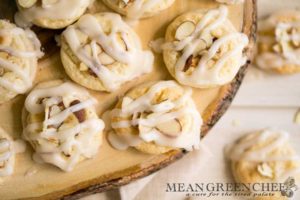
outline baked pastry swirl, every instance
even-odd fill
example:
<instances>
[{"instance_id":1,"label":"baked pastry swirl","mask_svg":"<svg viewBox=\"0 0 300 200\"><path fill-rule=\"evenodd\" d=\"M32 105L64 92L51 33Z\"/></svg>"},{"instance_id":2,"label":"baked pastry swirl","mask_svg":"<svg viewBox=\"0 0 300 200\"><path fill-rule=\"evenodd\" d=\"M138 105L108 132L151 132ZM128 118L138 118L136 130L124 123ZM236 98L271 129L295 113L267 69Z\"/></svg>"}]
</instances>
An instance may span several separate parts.
<instances>
[{"instance_id":1,"label":"baked pastry swirl","mask_svg":"<svg viewBox=\"0 0 300 200\"><path fill-rule=\"evenodd\" d=\"M13 146L13 142L7 134L1 127L0 129L0 177L7 176L11 175L12 174L14 170L15 160L15 154Z\"/></svg>"},{"instance_id":2,"label":"baked pastry swirl","mask_svg":"<svg viewBox=\"0 0 300 200\"><path fill-rule=\"evenodd\" d=\"M136 19L148 17L152 16L170 7L175 1L176 0L103 0L104 3L109 7L115 11L125 16L130 19Z\"/></svg>"},{"instance_id":3,"label":"baked pastry swirl","mask_svg":"<svg viewBox=\"0 0 300 200\"><path fill-rule=\"evenodd\" d=\"M269 129L267 130L260 131L247 135L236 142L228 151L228 156L231 161L232 172L237 182L248 183L266 182L268 183L272 182L283 183L287 178L292 177L299 181L300 175L300 161L294 150L289 143L288 139L290 135L286 132L278 130ZM285 200L285 197L280 198Z\"/></svg>"},{"instance_id":4,"label":"baked pastry swirl","mask_svg":"<svg viewBox=\"0 0 300 200\"><path fill-rule=\"evenodd\" d=\"M40 50L41 45L38 39L34 33L28 29L24 30L5 20L0 20L0 104L9 100L13 98L17 95L26 93L28 89L30 89L36 73L37 65L37 59L41 57L43 54Z\"/></svg>"},{"instance_id":5,"label":"baked pastry swirl","mask_svg":"<svg viewBox=\"0 0 300 200\"><path fill-rule=\"evenodd\" d=\"M77 163L82 160L94 157L97 153L102 141L102 131L104 128L104 124L102 120L98 118L94 107L95 101L86 90L69 82L58 81L45 82L40 84L32 90L26 99L23 119L24 129L23 136L31 145L35 151L34 156L34 160L52 164L65 171L71 171Z\"/></svg>"},{"instance_id":6,"label":"baked pastry swirl","mask_svg":"<svg viewBox=\"0 0 300 200\"><path fill-rule=\"evenodd\" d=\"M293 73L300 72L300 12L295 10L291 10L287 11L281 11L270 16L259 23L258 40L256 62L257 66L263 69L283 74L289 74Z\"/></svg>"},{"instance_id":7,"label":"baked pastry swirl","mask_svg":"<svg viewBox=\"0 0 300 200\"><path fill-rule=\"evenodd\" d=\"M248 39L246 35L238 32L232 24L227 18L228 10L226 6L220 6L219 8L210 10L205 12L200 10L187 13L184 14L175 19L168 27L165 38L167 43L163 45L163 55L166 66L173 77L182 84L198 88L207 88L226 84L234 78L242 65L246 63L246 58L243 54L243 50L248 44Z\"/></svg>"},{"instance_id":8,"label":"baked pastry swirl","mask_svg":"<svg viewBox=\"0 0 300 200\"><path fill-rule=\"evenodd\" d=\"M111 144L118 149L125 149L131 146L142 152L153 154L158 154L167 152L175 148L183 148L189 151L199 147L200 139L200 131L202 123L202 119L191 97L192 90L188 88L184 88L180 86L174 81L159 81L161 82L149 83L137 87L128 92L117 104L115 108L111 112L111 126L114 132L111 132L108 137Z\"/></svg>"},{"instance_id":9,"label":"baked pastry swirl","mask_svg":"<svg viewBox=\"0 0 300 200\"><path fill-rule=\"evenodd\" d=\"M151 72L154 58L152 52L148 51L143 51L138 37L134 31L126 24L118 14L110 13L100 13L93 15L87 14L81 17L77 23L69 27L63 32L62 37L61 59L65 69L70 78L76 82L90 89L102 91L112 91L118 89L120 85L137 77L143 74Z\"/></svg>"},{"instance_id":10,"label":"baked pastry swirl","mask_svg":"<svg viewBox=\"0 0 300 200\"><path fill-rule=\"evenodd\" d=\"M23 26L27 26L31 25L31 23L41 27L52 29L58 29L66 27L76 21L85 11L92 1L93 0L71 0L73 1L67 0L17 0L17 4L20 11L16 14L15 19L18 25Z\"/></svg>"}]
</instances>

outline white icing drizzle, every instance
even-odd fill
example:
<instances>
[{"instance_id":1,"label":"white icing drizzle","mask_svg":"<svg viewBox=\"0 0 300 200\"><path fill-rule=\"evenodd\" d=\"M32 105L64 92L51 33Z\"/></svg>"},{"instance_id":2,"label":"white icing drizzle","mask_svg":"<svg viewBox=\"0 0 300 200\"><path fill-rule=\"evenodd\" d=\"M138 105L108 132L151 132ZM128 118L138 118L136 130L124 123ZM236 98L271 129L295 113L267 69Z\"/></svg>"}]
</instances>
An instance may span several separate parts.
<instances>
[{"instance_id":1,"label":"white icing drizzle","mask_svg":"<svg viewBox=\"0 0 300 200\"><path fill-rule=\"evenodd\" d=\"M67 82L60 85L48 88L38 88L33 90L26 99L25 104L26 110L31 114L36 114L44 112L46 117L43 122L32 123L25 126L23 134L25 139L38 144L35 148L35 153L34 158L40 158L41 161L55 165L65 171L71 171L78 162L83 158L91 158L96 155L101 144L101 136L104 125L103 121L98 118L90 117L81 122L63 129L59 128L70 115L75 112L92 107L97 102L92 98L90 97L87 91L71 83ZM53 115L49 114L51 106L59 104L61 101L66 107ZM74 100L80 100L77 104L73 105L69 104ZM42 104L37 103L40 99L44 99ZM82 100L82 96L89 97L85 100Z\"/></svg>"},{"instance_id":2,"label":"white icing drizzle","mask_svg":"<svg viewBox=\"0 0 300 200\"><path fill-rule=\"evenodd\" d=\"M244 161L255 162L259 163L260 162L264 163L267 162L296 161L300 160L299 156L295 155L288 154L282 155L273 155L270 153L280 148L284 148L284 145L288 142L289 136L288 132L278 130L268 129L260 132L255 133L251 134L247 139L242 139L235 144L231 147L226 150L227 157L233 161ZM276 180L284 180L289 176L299 174L300 170L299 165L297 168L285 171L279 178L277 174ZM268 144L261 146L255 150L248 150L248 149L261 143L264 143L270 140Z\"/></svg>"},{"instance_id":3,"label":"white icing drizzle","mask_svg":"<svg viewBox=\"0 0 300 200\"><path fill-rule=\"evenodd\" d=\"M122 117L128 117L132 116L130 120L124 120L117 122L111 122L112 129L134 127L138 127L139 135L111 135L115 133L111 133L108 138L110 142L115 148L123 150L130 146L138 146L142 141L149 142L153 142L158 145L179 148L183 148L190 151L194 149L198 149L200 144L200 130L202 123L202 119L191 97L192 92L191 89L185 88L184 94L180 98L175 101L166 100L158 104L153 105L151 102L157 93L167 88L176 88L180 87L175 81L162 81L155 84L143 95L135 99L125 96L122 103L122 107L119 109L113 109L111 112L111 117L117 116ZM158 129L156 128L159 124L182 118L182 117L187 116L191 117L191 122L184 124L180 131L172 137L168 136ZM138 115L147 112L153 112L149 115L146 118L138 117Z\"/></svg>"},{"instance_id":4,"label":"white icing drizzle","mask_svg":"<svg viewBox=\"0 0 300 200\"><path fill-rule=\"evenodd\" d=\"M10 55L8 56L21 58L25 61L21 64L24 64L24 66L20 66L13 62L8 59L0 58L0 68L4 68L6 70L13 72L17 77L18 81L17 83L12 81L4 75L4 76L0 77L0 86L6 89L14 92L18 94L22 94L32 87L32 81L35 75L37 59L43 56L43 54L40 49L41 45L38 39L34 33L30 29L24 30L17 27L11 27L7 28L6 26L0 30L0 36L5 38L6 37L12 37L18 45L24 49L29 48L26 46L33 46L33 50L22 50L16 49L4 44L0 45L0 52L5 52ZM25 37L29 40L30 44L25 40L18 37Z\"/></svg>"},{"instance_id":5,"label":"white icing drizzle","mask_svg":"<svg viewBox=\"0 0 300 200\"><path fill-rule=\"evenodd\" d=\"M266 43L276 43L277 47L281 49L281 53L275 52L266 52L262 53L257 56L256 61L258 66L264 69L268 69L271 67L275 68L279 68L285 65L294 65L292 64L300 65L300 58L299 60L300 54L300 22L285 22L275 23L270 19L261 23L261 29L265 29L269 28L274 29L275 34L275 38L272 36L264 36L259 38L259 41ZM298 43L299 45L298 47L292 47L290 43ZM287 31L293 29L298 29L298 31L293 31L290 33Z\"/></svg>"},{"instance_id":6,"label":"white icing drizzle","mask_svg":"<svg viewBox=\"0 0 300 200\"><path fill-rule=\"evenodd\" d=\"M0 141L0 177L3 176L8 176L12 174L13 173L14 165L15 159L14 161L14 156L13 145L11 141L5 138L1 138Z\"/></svg>"},{"instance_id":7,"label":"white icing drizzle","mask_svg":"<svg viewBox=\"0 0 300 200\"><path fill-rule=\"evenodd\" d=\"M196 26L195 31L189 36L179 41L170 42L163 45L163 49L170 50L182 51L182 55L178 60L175 66L175 74L176 78L180 83L191 86L198 87L202 85L222 85L232 80L240 68L246 61L246 57L243 56L243 50L248 44L248 37L244 34L236 32L234 33L230 33L218 39L214 42L204 40L209 36L212 31L218 28L226 22L228 13L228 9L224 6L221 6L217 9L213 9L207 12ZM207 44L212 43L212 44L205 54L201 57L199 62L192 73L188 75L183 70L184 67L189 57L197 53L197 48L201 42L206 41ZM221 56L212 67L208 67L208 62L212 60L212 59L222 47L227 45L231 42L234 42L235 47ZM232 65L230 74L225 75L220 73L225 64L232 58L235 58L237 62Z\"/></svg>"},{"instance_id":8,"label":"white icing drizzle","mask_svg":"<svg viewBox=\"0 0 300 200\"><path fill-rule=\"evenodd\" d=\"M41 19L56 20L71 20L76 17L77 17L79 11L86 8L90 5L91 1L91 0L59 0L54 3L50 4L46 6L36 4L29 8L24 8L20 9L18 13L16 13L15 17L15 21L16 21L18 25L22 27L30 25L35 20Z\"/></svg>"},{"instance_id":9,"label":"white icing drizzle","mask_svg":"<svg viewBox=\"0 0 300 200\"><path fill-rule=\"evenodd\" d=\"M138 37L122 19L119 15L111 13L105 13L101 15L111 21L111 31L108 36L104 31L102 27L94 16L89 14L83 15L76 24L69 27L64 31L63 35L74 54L96 74L107 90L112 91L118 89L121 84L125 82L133 79L145 73L151 72L154 58L152 52L148 51L143 51ZM125 68L123 72L119 72L113 68L109 68L100 62L102 61L97 57L98 53L96 47L97 45L109 56L116 61L123 64L126 64ZM89 45L92 50L92 55L89 55L80 42L76 31L79 31L87 35L91 41ZM121 34L122 39L126 45L126 49L122 48L120 42L117 41L118 34Z\"/></svg>"}]
</instances>

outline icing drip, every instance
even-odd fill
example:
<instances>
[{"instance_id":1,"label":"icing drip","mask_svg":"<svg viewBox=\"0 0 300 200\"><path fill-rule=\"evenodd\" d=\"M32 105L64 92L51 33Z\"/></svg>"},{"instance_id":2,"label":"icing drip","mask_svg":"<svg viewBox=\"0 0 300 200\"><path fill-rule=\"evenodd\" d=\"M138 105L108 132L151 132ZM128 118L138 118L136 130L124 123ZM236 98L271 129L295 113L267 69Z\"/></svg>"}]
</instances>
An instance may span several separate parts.
<instances>
[{"instance_id":1,"label":"icing drip","mask_svg":"<svg viewBox=\"0 0 300 200\"><path fill-rule=\"evenodd\" d=\"M28 124L24 129L24 138L33 144L35 151L34 157L39 159L44 162L53 164L66 171L71 171L78 162L84 158L91 158L95 156L101 143L101 134L104 127L103 121L98 118L95 113L90 117L92 111L86 109L94 109L93 105L97 102L91 98L86 90L82 89L71 83L68 82L57 86L49 88L36 89L31 92L26 99L25 104L26 110L31 114L39 114L45 112L45 118L43 122L37 122ZM82 101L82 96L90 97L88 98ZM74 121L74 116L78 119ZM71 116L73 116L73 122Z\"/></svg>"},{"instance_id":2,"label":"icing drip","mask_svg":"<svg viewBox=\"0 0 300 200\"><path fill-rule=\"evenodd\" d=\"M0 141L0 177L3 176L7 176L12 174L13 173L14 163L14 153L13 149L12 142L7 139L3 138L1 138Z\"/></svg>"},{"instance_id":3,"label":"icing drip","mask_svg":"<svg viewBox=\"0 0 300 200\"><path fill-rule=\"evenodd\" d=\"M210 85L212 83L221 85L231 81L240 68L246 61L246 57L243 56L243 50L248 44L248 38L245 34L234 32L236 33L229 33L224 36L213 41L211 34L211 32L221 27L227 21L228 9L224 6L220 6L220 8L211 10L207 12L196 26L194 32L190 35L179 41L172 42L168 42L163 45L163 50L170 50L181 51L182 54L175 65L175 74L178 81L184 84L197 87L199 85ZM199 61L192 72L188 74L184 69L185 66L191 56L199 56ZM231 65L230 73L221 73L224 66L230 62L235 57L236 62ZM204 43L206 47L199 52L199 46ZM224 51L222 55L218 53ZM218 59L214 60L218 55ZM228 27L230 24L227 24ZM209 63L213 62L213 64Z\"/></svg>"},{"instance_id":4,"label":"icing drip","mask_svg":"<svg viewBox=\"0 0 300 200\"><path fill-rule=\"evenodd\" d=\"M54 3L46 5L40 5L36 3L32 7L28 8L24 8L20 9L18 13L16 13L15 18L18 25L22 27L30 25L32 21L44 19L47 20L47 19L54 20L71 20L76 17L77 17L79 11L86 8L90 5L91 1L92 0L59 0Z\"/></svg>"},{"instance_id":5,"label":"icing drip","mask_svg":"<svg viewBox=\"0 0 300 200\"><path fill-rule=\"evenodd\" d=\"M235 161L246 161L259 163L274 162L297 161L299 161L299 156L290 154L280 155L272 155L272 153L280 148L284 148L284 145L288 142L289 136L287 132L275 130L264 130L264 131L252 134L248 138L240 140L234 145L230 148L226 150L227 156L230 160ZM295 175L300 173L300 169L299 167L287 171L280 175L280 177L276 177L277 180L285 180L288 176ZM260 146L256 149L248 150L259 144L264 142L264 146ZM266 141L270 141L267 144Z\"/></svg>"},{"instance_id":6,"label":"icing drip","mask_svg":"<svg viewBox=\"0 0 300 200\"><path fill-rule=\"evenodd\" d=\"M155 84L143 95L134 100L127 96L123 98L122 105L120 109L117 108L111 111L111 117L121 117L129 120L124 119L120 121L111 123L112 129L135 127L139 130L139 135L130 135L126 134L109 136L109 139L114 147L120 149L124 149L129 146L138 146L142 141L149 142L153 142L158 145L179 148L183 148L190 151L199 147L200 141L200 129L202 124L202 120L191 97L192 91L186 88L184 89L184 93L181 97L174 101L168 100L168 99L157 104L151 104L157 94L165 89L178 88L179 86L173 81L162 81ZM181 124L180 119L188 117L187 122ZM178 122L180 125L177 130L173 130L175 126L178 127ZM165 128L160 126L163 124ZM147 116L143 117L148 112Z\"/></svg>"},{"instance_id":7,"label":"icing drip","mask_svg":"<svg viewBox=\"0 0 300 200\"><path fill-rule=\"evenodd\" d=\"M64 31L63 35L72 51L84 64L88 66L101 81L107 90L112 91L117 89L123 83L133 79L145 73L149 73L152 69L153 60L154 60L153 54L149 51L143 51L138 37L130 28L126 23L124 23L119 15L110 13L105 13L103 16L108 18L112 22L110 34L104 32L102 27L94 16L89 14L82 16L78 22L74 25L69 27ZM105 55L110 57L113 61L126 66L121 72L114 68L114 63L111 64L109 68L98 56L103 49ZM91 41L90 43L84 46L80 42L78 35L78 31L88 36ZM125 44L126 48L117 40L119 36ZM86 49L88 45L92 51L90 55Z\"/></svg>"},{"instance_id":8,"label":"icing drip","mask_svg":"<svg viewBox=\"0 0 300 200\"><path fill-rule=\"evenodd\" d=\"M1 87L19 94L25 93L28 89L32 87L32 80L35 75L35 67L37 59L43 56L43 53L40 51L41 45L38 39L34 33L30 29L24 30L17 27L5 27L0 30L0 37L7 38L13 38L19 47L24 50L13 48L8 44L0 44L0 52L4 52L8 54L8 59L3 59L5 58L0 57L0 69L2 68L7 71L14 73L17 77L17 83L13 81L8 77L4 75L0 77L0 87ZM10 60L15 57L21 59L24 66L21 66L12 60ZM33 45L33 49L29 49L27 48ZM26 37L26 39L22 39L22 37Z\"/></svg>"},{"instance_id":9,"label":"icing drip","mask_svg":"<svg viewBox=\"0 0 300 200\"><path fill-rule=\"evenodd\" d=\"M270 67L279 68L285 65L300 65L300 58L299 60L300 52L300 22L285 22L275 23L271 20L267 20L263 22L262 21L261 26L263 25L262 29L266 29L266 27L270 29L274 29L275 37L275 41L273 36L264 36L259 38L259 42L271 44L273 48L273 51L261 53L262 54L258 55L256 61L259 67L266 69L269 69Z\"/></svg>"}]
</instances>

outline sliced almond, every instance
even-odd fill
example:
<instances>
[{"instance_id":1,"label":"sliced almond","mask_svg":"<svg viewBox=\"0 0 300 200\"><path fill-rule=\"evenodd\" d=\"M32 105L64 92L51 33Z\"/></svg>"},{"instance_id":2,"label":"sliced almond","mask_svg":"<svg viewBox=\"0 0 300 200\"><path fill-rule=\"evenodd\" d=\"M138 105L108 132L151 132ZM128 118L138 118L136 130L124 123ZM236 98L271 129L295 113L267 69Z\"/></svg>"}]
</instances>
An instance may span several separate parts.
<instances>
[{"instance_id":1,"label":"sliced almond","mask_svg":"<svg viewBox=\"0 0 300 200\"><path fill-rule=\"evenodd\" d=\"M81 62L79 66L79 70L82 71L87 71L89 68L87 65Z\"/></svg>"},{"instance_id":2,"label":"sliced almond","mask_svg":"<svg viewBox=\"0 0 300 200\"><path fill-rule=\"evenodd\" d=\"M263 163L257 166L257 170L260 174L261 175L268 178L273 178L273 171L271 167L266 163Z\"/></svg>"},{"instance_id":3,"label":"sliced almond","mask_svg":"<svg viewBox=\"0 0 300 200\"><path fill-rule=\"evenodd\" d=\"M101 64L106 65L108 65L114 63L115 61L112 57L107 54L103 52L104 53L100 53L98 56L101 63Z\"/></svg>"},{"instance_id":4,"label":"sliced almond","mask_svg":"<svg viewBox=\"0 0 300 200\"><path fill-rule=\"evenodd\" d=\"M144 125L139 125L139 132L142 133L147 133L151 131L152 131L153 128L152 127L142 126Z\"/></svg>"},{"instance_id":5,"label":"sliced almond","mask_svg":"<svg viewBox=\"0 0 300 200\"><path fill-rule=\"evenodd\" d=\"M175 38L178 40L181 40L189 36L194 32L196 27L194 23L191 21L186 21L182 23L177 29L175 34Z\"/></svg>"},{"instance_id":6,"label":"sliced almond","mask_svg":"<svg viewBox=\"0 0 300 200\"><path fill-rule=\"evenodd\" d=\"M117 40L122 50L127 51L128 49L128 47L125 41L121 35L122 34L118 34Z\"/></svg>"},{"instance_id":7,"label":"sliced almond","mask_svg":"<svg viewBox=\"0 0 300 200\"><path fill-rule=\"evenodd\" d=\"M181 134L182 130L182 126L178 119L174 119L157 125L156 128L159 131L163 134L169 137L173 137L171 138L177 137Z\"/></svg>"},{"instance_id":8,"label":"sliced almond","mask_svg":"<svg viewBox=\"0 0 300 200\"><path fill-rule=\"evenodd\" d=\"M18 0L18 4L22 7L25 8L29 8L33 6L37 1L38 0Z\"/></svg>"},{"instance_id":9,"label":"sliced almond","mask_svg":"<svg viewBox=\"0 0 300 200\"><path fill-rule=\"evenodd\" d=\"M294 119L294 123L296 124L300 124L300 108L296 113Z\"/></svg>"},{"instance_id":10,"label":"sliced almond","mask_svg":"<svg viewBox=\"0 0 300 200\"><path fill-rule=\"evenodd\" d=\"M81 123L84 122L86 119L86 114L84 109L74 112L74 114L78 120L80 124ZM80 103L80 102L79 100L75 100L71 102L70 105L71 106L73 106Z\"/></svg>"},{"instance_id":11,"label":"sliced almond","mask_svg":"<svg viewBox=\"0 0 300 200\"><path fill-rule=\"evenodd\" d=\"M61 112L62 111L58 105L53 105L51 108L50 106L49 115L51 117Z\"/></svg>"}]
</instances>

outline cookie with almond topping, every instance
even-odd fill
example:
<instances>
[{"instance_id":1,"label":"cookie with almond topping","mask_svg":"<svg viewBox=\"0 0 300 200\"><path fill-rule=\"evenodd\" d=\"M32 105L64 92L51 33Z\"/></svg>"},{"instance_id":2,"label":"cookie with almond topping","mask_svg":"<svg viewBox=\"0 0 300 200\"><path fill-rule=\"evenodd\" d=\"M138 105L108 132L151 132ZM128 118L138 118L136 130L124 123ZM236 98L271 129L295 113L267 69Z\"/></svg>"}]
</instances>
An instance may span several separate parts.
<instances>
[{"instance_id":1,"label":"cookie with almond topping","mask_svg":"<svg viewBox=\"0 0 300 200\"><path fill-rule=\"evenodd\" d=\"M37 85L29 94L26 99L23 114L23 128L24 126L23 136L31 145L35 151L34 158L46 163L54 165L65 171L70 171L74 168L76 164L83 160L92 158L97 154L98 150L102 143L102 132L104 128L104 123L97 115L94 106L96 102L85 89L78 86L70 82L57 81L44 82Z\"/></svg>"},{"instance_id":2,"label":"cookie with almond topping","mask_svg":"<svg viewBox=\"0 0 300 200\"><path fill-rule=\"evenodd\" d=\"M300 11L294 10L284 10L273 14L259 22L258 34L257 53L255 61L257 66L262 69L273 72L281 74L292 74L300 72Z\"/></svg>"},{"instance_id":3,"label":"cookie with almond topping","mask_svg":"<svg viewBox=\"0 0 300 200\"><path fill-rule=\"evenodd\" d=\"M208 10L199 10L186 13L178 17L168 26L165 37L166 43L162 46L164 62L171 75L181 84L197 88L210 88L226 84L233 80L242 65L243 66L246 62L246 58L243 54L244 49L248 44L248 38L245 34L239 33L227 17L228 13L228 8L224 6L220 6L219 8Z\"/></svg>"},{"instance_id":4,"label":"cookie with almond topping","mask_svg":"<svg viewBox=\"0 0 300 200\"><path fill-rule=\"evenodd\" d=\"M99 91L112 91L116 90L123 84L134 79L144 74L151 72L154 58L152 52L143 50L138 36L122 19L120 15L112 13L100 13L92 15L88 14L81 17L79 21L65 30L62 35L61 59L66 72L72 80L87 88Z\"/></svg>"},{"instance_id":5,"label":"cookie with almond topping","mask_svg":"<svg viewBox=\"0 0 300 200\"><path fill-rule=\"evenodd\" d=\"M127 93L117 104L111 112L111 125L113 130L115 135L108 138L113 147L119 149L124 147L133 147L140 151L145 153L156 154L164 153L177 148L182 148L190 151L199 148L200 138L200 131L202 123L202 119L196 108L195 104L191 98L191 90L180 86L174 81L162 81L147 83L136 87Z\"/></svg>"}]
</instances>

